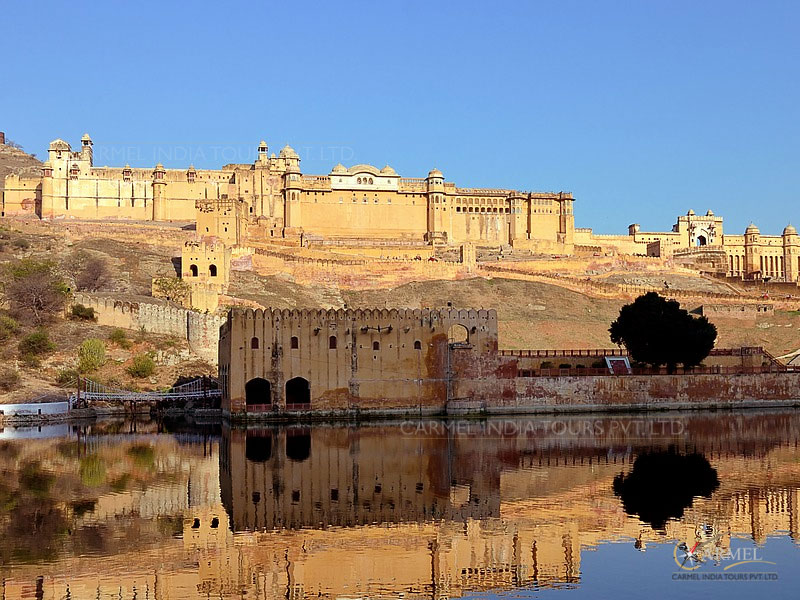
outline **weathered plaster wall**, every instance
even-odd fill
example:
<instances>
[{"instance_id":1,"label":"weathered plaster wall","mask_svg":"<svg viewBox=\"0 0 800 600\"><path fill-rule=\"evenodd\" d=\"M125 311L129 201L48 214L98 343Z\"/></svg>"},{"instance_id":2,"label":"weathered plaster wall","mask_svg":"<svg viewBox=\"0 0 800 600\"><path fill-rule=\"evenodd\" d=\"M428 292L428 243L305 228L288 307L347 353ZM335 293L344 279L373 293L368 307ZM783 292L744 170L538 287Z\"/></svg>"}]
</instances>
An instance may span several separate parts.
<instances>
[{"instance_id":1,"label":"weathered plaster wall","mask_svg":"<svg viewBox=\"0 0 800 600\"><path fill-rule=\"evenodd\" d=\"M796 400L800 405L800 373L765 373L741 375L685 375L554 377L519 378L515 380L515 393L512 398L501 398L485 405L489 412L533 412L537 410L599 410L641 408L688 408L714 405L720 407L746 405L751 402L789 401Z\"/></svg>"},{"instance_id":2,"label":"weathered plaster wall","mask_svg":"<svg viewBox=\"0 0 800 600\"><path fill-rule=\"evenodd\" d=\"M322 410L337 410L364 407L442 406L448 396L447 379L460 379L460 389L450 392L477 395L495 373L496 365L492 358L497 356L497 320L495 311L454 309L430 310L393 309L357 310L236 310L232 312L223 329L219 362L224 394L223 405L233 413L245 410L247 394L245 385L257 378L269 381L271 391L251 400L251 404L286 406L286 382L299 376L309 382L312 407ZM454 325L468 343L449 346L447 337L454 333Z\"/></svg>"}]
</instances>

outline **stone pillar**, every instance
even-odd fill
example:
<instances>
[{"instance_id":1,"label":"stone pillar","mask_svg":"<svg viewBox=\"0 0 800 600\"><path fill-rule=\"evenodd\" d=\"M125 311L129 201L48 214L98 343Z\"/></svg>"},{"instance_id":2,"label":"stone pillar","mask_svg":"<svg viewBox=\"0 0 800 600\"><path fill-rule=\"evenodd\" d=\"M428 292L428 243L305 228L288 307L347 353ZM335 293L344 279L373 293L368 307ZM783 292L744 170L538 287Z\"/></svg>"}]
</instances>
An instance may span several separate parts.
<instances>
[{"instance_id":1,"label":"stone pillar","mask_svg":"<svg viewBox=\"0 0 800 600\"><path fill-rule=\"evenodd\" d=\"M302 191L301 180L301 174L299 168L295 166L290 166L287 170L284 176L284 236L299 236L302 227L301 220L301 204L300 199Z\"/></svg>"},{"instance_id":2,"label":"stone pillar","mask_svg":"<svg viewBox=\"0 0 800 600\"><path fill-rule=\"evenodd\" d=\"M760 255L760 231L753 223L745 230L745 257L744 272L745 278L752 278L755 272L761 272Z\"/></svg>"},{"instance_id":3,"label":"stone pillar","mask_svg":"<svg viewBox=\"0 0 800 600\"><path fill-rule=\"evenodd\" d=\"M155 168L153 172L153 202L152 221L166 221L168 216L165 195L166 181L165 177L166 173L163 166L160 162Z\"/></svg>"},{"instance_id":4,"label":"stone pillar","mask_svg":"<svg viewBox=\"0 0 800 600\"><path fill-rule=\"evenodd\" d=\"M53 194L53 169L49 160L44 163L42 171L41 206L39 218L43 219L50 219L54 217Z\"/></svg>"},{"instance_id":5,"label":"stone pillar","mask_svg":"<svg viewBox=\"0 0 800 600\"><path fill-rule=\"evenodd\" d=\"M800 239L796 230L793 226L790 225L785 228L782 236L783 240L784 279L787 282L800 282Z\"/></svg>"},{"instance_id":6,"label":"stone pillar","mask_svg":"<svg viewBox=\"0 0 800 600\"><path fill-rule=\"evenodd\" d=\"M433 169L429 173L426 179L427 183L427 212L428 216L427 223L427 241L435 245L443 244L447 244L447 233L443 226L444 220L443 216L445 207L444 180L443 174L437 169Z\"/></svg>"},{"instance_id":7,"label":"stone pillar","mask_svg":"<svg viewBox=\"0 0 800 600\"><path fill-rule=\"evenodd\" d=\"M474 244L468 242L461 245L460 248L460 256L461 262L467 269L470 272L474 271L477 261L476 249Z\"/></svg>"}]
</instances>

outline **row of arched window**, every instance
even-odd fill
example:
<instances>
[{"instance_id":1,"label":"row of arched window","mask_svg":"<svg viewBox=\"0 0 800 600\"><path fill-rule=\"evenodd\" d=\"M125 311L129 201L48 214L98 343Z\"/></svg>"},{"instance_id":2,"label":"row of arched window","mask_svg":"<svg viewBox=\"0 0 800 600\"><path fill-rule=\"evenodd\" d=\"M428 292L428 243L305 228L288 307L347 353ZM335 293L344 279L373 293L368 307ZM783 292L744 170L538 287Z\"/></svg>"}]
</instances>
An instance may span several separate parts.
<instances>
[{"instance_id":1,"label":"row of arched window","mask_svg":"<svg viewBox=\"0 0 800 600\"><path fill-rule=\"evenodd\" d=\"M199 267L195 264L191 264L190 267L191 277L199 277ZM209 264L209 277L217 277L217 267L213 264Z\"/></svg>"},{"instance_id":2,"label":"row of arched window","mask_svg":"<svg viewBox=\"0 0 800 600\"><path fill-rule=\"evenodd\" d=\"M338 348L338 342L337 337L333 335L329 337L328 345L331 350ZM250 349L260 349L260 339L257 337L251 337ZM290 349L299 349L299 338L296 336L292 336L290 340ZM380 350L380 342L376 340L372 344L373 351L377 351ZM421 350L422 346L421 341L416 340L413 346L415 350Z\"/></svg>"}]
</instances>

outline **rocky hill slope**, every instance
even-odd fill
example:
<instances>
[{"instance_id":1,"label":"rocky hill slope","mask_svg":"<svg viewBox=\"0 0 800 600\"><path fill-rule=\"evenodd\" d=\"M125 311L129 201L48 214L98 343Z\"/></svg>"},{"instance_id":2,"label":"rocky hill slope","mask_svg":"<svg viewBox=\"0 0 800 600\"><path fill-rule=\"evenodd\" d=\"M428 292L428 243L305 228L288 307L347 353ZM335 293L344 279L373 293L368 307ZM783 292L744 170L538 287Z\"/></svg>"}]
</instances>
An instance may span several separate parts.
<instances>
[{"instance_id":1,"label":"rocky hill slope","mask_svg":"<svg viewBox=\"0 0 800 600\"><path fill-rule=\"evenodd\" d=\"M40 173L42 162L33 155L26 153L23 149L16 147L8 139L6 144L0 144L0 192L3 188L6 175L14 173L21 175L35 176Z\"/></svg>"}]
</instances>

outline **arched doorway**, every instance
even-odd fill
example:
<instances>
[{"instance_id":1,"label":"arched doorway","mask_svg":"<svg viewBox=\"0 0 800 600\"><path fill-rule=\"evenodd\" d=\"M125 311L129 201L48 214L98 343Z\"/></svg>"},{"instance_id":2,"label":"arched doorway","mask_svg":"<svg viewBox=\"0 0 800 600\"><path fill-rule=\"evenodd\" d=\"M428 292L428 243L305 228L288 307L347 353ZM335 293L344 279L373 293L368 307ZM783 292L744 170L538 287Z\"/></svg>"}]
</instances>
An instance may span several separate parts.
<instances>
[{"instance_id":1,"label":"arched doorway","mask_svg":"<svg viewBox=\"0 0 800 600\"><path fill-rule=\"evenodd\" d=\"M460 324L453 324L448 331L448 343L453 344L465 344L469 343L469 332L466 327Z\"/></svg>"},{"instance_id":2,"label":"arched doorway","mask_svg":"<svg viewBox=\"0 0 800 600\"><path fill-rule=\"evenodd\" d=\"M703 235L698 235L696 239L696 243L697 247L707 246L707 238Z\"/></svg>"},{"instance_id":3,"label":"arched doorway","mask_svg":"<svg viewBox=\"0 0 800 600\"><path fill-rule=\"evenodd\" d=\"M286 404L310 404L310 389L309 382L305 379L301 377L296 377L286 381Z\"/></svg>"},{"instance_id":4,"label":"arched doorway","mask_svg":"<svg viewBox=\"0 0 800 600\"><path fill-rule=\"evenodd\" d=\"M272 437L271 432L265 431L248 431L246 435L245 450L246 460L253 462L266 462L271 458L272 448Z\"/></svg>"},{"instance_id":5,"label":"arched doorway","mask_svg":"<svg viewBox=\"0 0 800 600\"><path fill-rule=\"evenodd\" d=\"M311 437L310 430L306 429L295 429L293 430L288 430L286 436L286 455L291 461L300 462L307 460L310 456L311 450Z\"/></svg>"},{"instance_id":6,"label":"arched doorway","mask_svg":"<svg viewBox=\"0 0 800 600\"><path fill-rule=\"evenodd\" d=\"M252 410L262 406L272 404L271 391L271 386L270 382L262 378L255 378L245 383L245 394L246 406L248 410Z\"/></svg>"}]
</instances>

